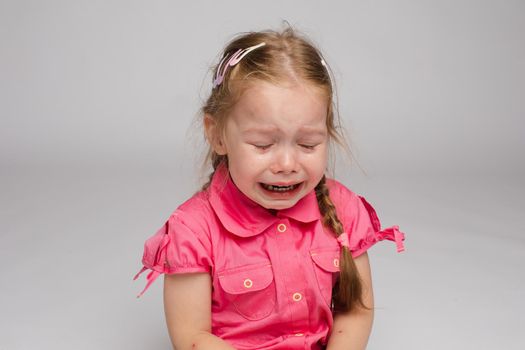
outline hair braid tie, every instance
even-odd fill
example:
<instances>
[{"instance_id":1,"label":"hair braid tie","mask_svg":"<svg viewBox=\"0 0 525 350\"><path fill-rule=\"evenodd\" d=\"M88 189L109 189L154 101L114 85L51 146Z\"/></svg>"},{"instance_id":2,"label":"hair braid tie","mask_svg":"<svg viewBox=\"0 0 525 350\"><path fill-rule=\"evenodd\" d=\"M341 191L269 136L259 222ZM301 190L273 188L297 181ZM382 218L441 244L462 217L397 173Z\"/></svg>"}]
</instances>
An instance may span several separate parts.
<instances>
[{"instance_id":1,"label":"hair braid tie","mask_svg":"<svg viewBox=\"0 0 525 350\"><path fill-rule=\"evenodd\" d=\"M337 237L337 241L338 241L341 247L345 247L348 249L350 249L349 239L347 234L345 233L347 232L344 232Z\"/></svg>"}]
</instances>

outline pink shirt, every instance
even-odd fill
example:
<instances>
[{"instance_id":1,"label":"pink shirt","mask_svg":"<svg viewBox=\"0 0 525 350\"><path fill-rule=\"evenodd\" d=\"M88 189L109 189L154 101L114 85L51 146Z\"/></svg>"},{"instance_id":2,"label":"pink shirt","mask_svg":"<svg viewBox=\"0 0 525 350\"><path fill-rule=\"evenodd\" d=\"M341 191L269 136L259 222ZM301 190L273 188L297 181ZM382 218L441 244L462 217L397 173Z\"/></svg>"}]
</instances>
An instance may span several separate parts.
<instances>
[{"instance_id":1,"label":"pink shirt","mask_svg":"<svg viewBox=\"0 0 525 350\"><path fill-rule=\"evenodd\" d=\"M143 258L143 268L135 278L146 269L152 270L147 277L148 282L142 294L160 274L207 272L212 276L212 333L228 342L238 349L322 349L326 345L333 321L330 305L333 286L338 276L341 245L332 232L323 227L314 190L303 198L294 207L279 211L274 215L244 195L232 182L226 167L220 167L216 172L209 188L196 194L177 209L157 233L146 241ZM363 253L375 243L384 239L395 241L398 252L403 251L404 234L395 226L381 230L379 220L371 205L338 182L328 179L327 184L339 218L343 224L353 258Z\"/></svg>"}]
</instances>

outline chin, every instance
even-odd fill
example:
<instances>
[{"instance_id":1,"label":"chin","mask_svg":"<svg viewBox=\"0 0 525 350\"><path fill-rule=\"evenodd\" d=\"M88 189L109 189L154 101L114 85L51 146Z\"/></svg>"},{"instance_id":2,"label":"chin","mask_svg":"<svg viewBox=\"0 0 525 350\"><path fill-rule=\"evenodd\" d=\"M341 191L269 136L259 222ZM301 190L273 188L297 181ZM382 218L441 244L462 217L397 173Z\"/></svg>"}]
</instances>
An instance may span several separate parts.
<instances>
[{"instance_id":1,"label":"chin","mask_svg":"<svg viewBox=\"0 0 525 350\"><path fill-rule=\"evenodd\" d=\"M298 200L294 201L284 201L281 203L258 203L262 206L267 209L280 210L282 210L290 208L294 206L298 201Z\"/></svg>"},{"instance_id":2,"label":"chin","mask_svg":"<svg viewBox=\"0 0 525 350\"><path fill-rule=\"evenodd\" d=\"M293 206L294 205L286 205L278 206L273 205L269 206L265 206L266 209L277 210L282 210L287 209Z\"/></svg>"}]
</instances>

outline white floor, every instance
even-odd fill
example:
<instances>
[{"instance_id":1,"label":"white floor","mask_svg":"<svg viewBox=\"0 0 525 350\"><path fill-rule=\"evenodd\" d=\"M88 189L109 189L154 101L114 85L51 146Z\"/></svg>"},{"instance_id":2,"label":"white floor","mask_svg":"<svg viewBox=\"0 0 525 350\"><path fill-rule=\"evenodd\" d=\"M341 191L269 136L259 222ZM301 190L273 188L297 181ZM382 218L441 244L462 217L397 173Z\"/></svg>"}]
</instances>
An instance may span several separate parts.
<instances>
[{"instance_id":1,"label":"white floor","mask_svg":"<svg viewBox=\"0 0 525 350\"><path fill-rule=\"evenodd\" d=\"M190 178L181 182L179 169L145 169L63 168L54 169L3 169L1 177L0 217L0 350L45 349L170 349L163 316L161 294L161 278L139 301L134 297L144 287L144 276L135 283L131 278L139 270L143 241L158 228L181 201L189 196L194 188ZM525 185L523 179L468 177L455 178L399 177L362 179L342 182L365 197L375 206L384 227L398 224L407 237L405 253L397 254L393 242L381 242L369 251L372 265L377 311L368 349L427 349L523 349L525 345L525 234Z\"/></svg>"}]
</instances>

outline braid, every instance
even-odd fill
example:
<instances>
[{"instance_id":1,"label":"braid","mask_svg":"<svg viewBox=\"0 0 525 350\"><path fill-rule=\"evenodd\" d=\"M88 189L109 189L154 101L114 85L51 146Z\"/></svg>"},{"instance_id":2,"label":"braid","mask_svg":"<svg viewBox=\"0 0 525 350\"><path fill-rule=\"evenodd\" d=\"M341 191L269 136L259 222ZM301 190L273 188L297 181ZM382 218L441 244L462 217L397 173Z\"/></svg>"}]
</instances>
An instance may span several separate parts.
<instances>
[{"instance_id":1,"label":"braid","mask_svg":"<svg viewBox=\"0 0 525 350\"><path fill-rule=\"evenodd\" d=\"M366 309L370 309L364 305L362 298L362 285L358 271L350 251L347 247L342 247L340 259L340 272L339 279L334 287L332 300L334 310L344 312L352 310L357 304ZM324 226L330 229L337 237L345 232L343 226L337 215L336 209L330 198L325 175L315 189L317 199L320 211L323 217L323 222Z\"/></svg>"}]
</instances>

